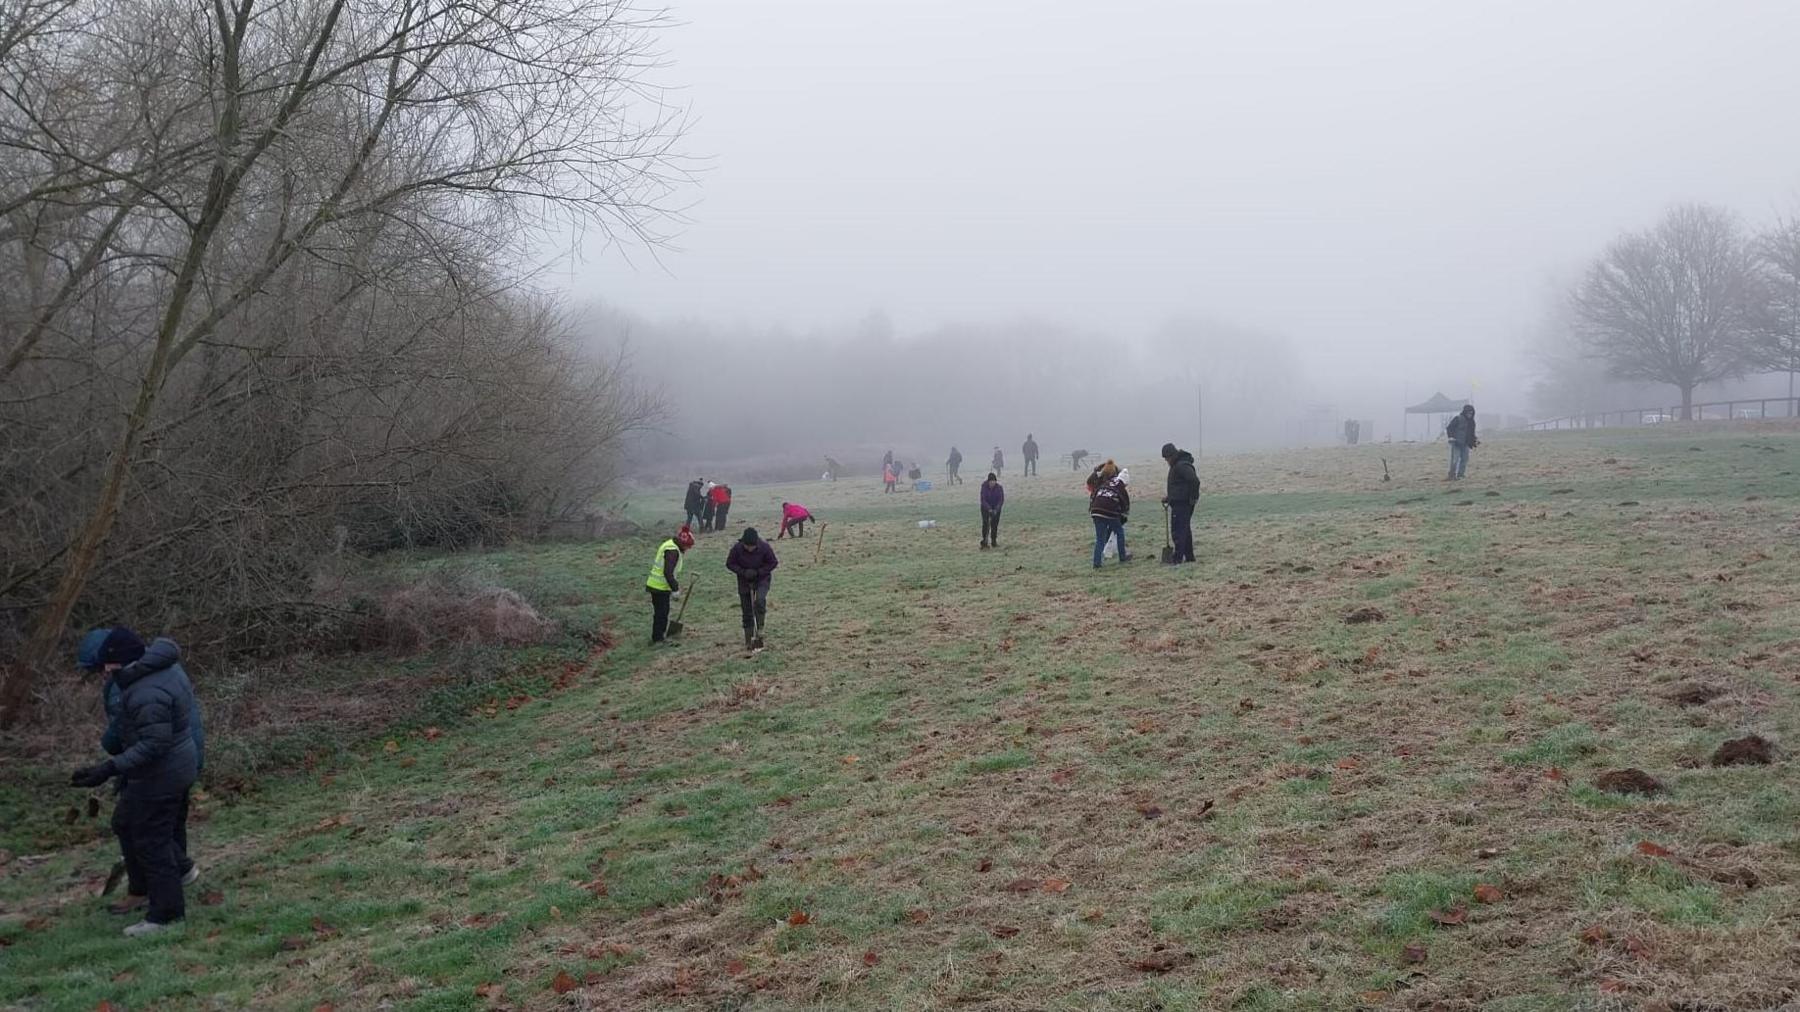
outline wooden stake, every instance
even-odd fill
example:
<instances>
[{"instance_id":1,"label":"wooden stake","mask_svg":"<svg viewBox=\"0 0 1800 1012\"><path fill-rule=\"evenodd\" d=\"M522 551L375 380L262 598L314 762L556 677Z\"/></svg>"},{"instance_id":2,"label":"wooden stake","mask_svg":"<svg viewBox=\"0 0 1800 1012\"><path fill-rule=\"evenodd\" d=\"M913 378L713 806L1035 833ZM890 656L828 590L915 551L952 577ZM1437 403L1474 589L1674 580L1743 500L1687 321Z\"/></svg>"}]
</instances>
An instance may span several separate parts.
<instances>
[{"instance_id":1,"label":"wooden stake","mask_svg":"<svg viewBox=\"0 0 1800 1012\"><path fill-rule=\"evenodd\" d=\"M818 539L815 550L815 564L819 563L822 553L825 533L827 525L822 521L819 526Z\"/></svg>"}]
</instances>

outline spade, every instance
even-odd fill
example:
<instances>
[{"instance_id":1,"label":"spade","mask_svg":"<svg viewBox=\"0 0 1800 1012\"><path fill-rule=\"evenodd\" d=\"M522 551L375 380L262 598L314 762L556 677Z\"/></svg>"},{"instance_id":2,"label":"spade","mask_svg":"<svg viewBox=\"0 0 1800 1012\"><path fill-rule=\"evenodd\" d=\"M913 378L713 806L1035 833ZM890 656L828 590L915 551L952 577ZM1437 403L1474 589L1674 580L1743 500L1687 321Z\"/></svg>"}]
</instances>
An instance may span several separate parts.
<instances>
[{"instance_id":1,"label":"spade","mask_svg":"<svg viewBox=\"0 0 1800 1012\"><path fill-rule=\"evenodd\" d=\"M675 619L668 624L666 635L672 637L678 635L684 630L682 618L685 614L685 610L693 594L696 581L692 581L682 596L682 602Z\"/></svg>"},{"instance_id":2,"label":"spade","mask_svg":"<svg viewBox=\"0 0 1800 1012\"><path fill-rule=\"evenodd\" d=\"M1167 503L1163 503L1165 515L1165 545L1161 553L1161 563L1167 565L1174 564L1176 560L1172 543L1172 523L1170 509Z\"/></svg>"}]
</instances>

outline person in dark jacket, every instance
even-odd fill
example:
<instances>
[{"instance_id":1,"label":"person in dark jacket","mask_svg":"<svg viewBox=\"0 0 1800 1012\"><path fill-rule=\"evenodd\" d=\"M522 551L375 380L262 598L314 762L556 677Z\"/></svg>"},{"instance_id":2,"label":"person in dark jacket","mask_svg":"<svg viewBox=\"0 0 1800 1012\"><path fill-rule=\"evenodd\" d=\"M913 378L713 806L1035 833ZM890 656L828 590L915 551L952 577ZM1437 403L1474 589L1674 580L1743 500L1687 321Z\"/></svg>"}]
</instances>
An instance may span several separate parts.
<instances>
[{"instance_id":1,"label":"person in dark jacket","mask_svg":"<svg viewBox=\"0 0 1800 1012\"><path fill-rule=\"evenodd\" d=\"M1039 457L1039 449L1033 434L1029 433L1022 447L1022 454L1024 461L1024 469L1023 474L1029 476L1037 474L1037 464Z\"/></svg>"},{"instance_id":2,"label":"person in dark jacket","mask_svg":"<svg viewBox=\"0 0 1800 1012\"><path fill-rule=\"evenodd\" d=\"M698 478L688 484L684 505L684 524L690 528L698 526L701 522L705 501L704 480Z\"/></svg>"},{"instance_id":3,"label":"person in dark jacket","mask_svg":"<svg viewBox=\"0 0 1800 1012\"><path fill-rule=\"evenodd\" d=\"M1093 568L1101 568L1107 542L1116 537L1118 542L1118 557L1121 564L1129 562L1130 557L1126 550L1125 531L1130 505L1129 492L1114 461L1108 460L1096 468L1087 481L1090 492L1090 515L1095 527L1095 542L1093 554Z\"/></svg>"},{"instance_id":4,"label":"person in dark jacket","mask_svg":"<svg viewBox=\"0 0 1800 1012\"><path fill-rule=\"evenodd\" d=\"M1079 471L1088 456L1090 456L1090 452L1084 448L1071 451L1070 455L1072 466L1072 470Z\"/></svg>"},{"instance_id":5,"label":"person in dark jacket","mask_svg":"<svg viewBox=\"0 0 1800 1012\"><path fill-rule=\"evenodd\" d=\"M1165 443L1160 454L1169 466L1164 504L1169 508L1175 563L1195 562L1191 522L1200 493L1200 485L1192 454L1184 450L1180 450L1172 443Z\"/></svg>"},{"instance_id":6,"label":"person in dark jacket","mask_svg":"<svg viewBox=\"0 0 1800 1012\"><path fill-rule=\"evenodd\" d=\"M149 902L144 920L125 929L128 938L158 933L185 916L181 861L176 829L198 771L199 759L190 718L195 709L192 687L179 664L179 649L172 640L158 639L148 650L131 629L112 628L100 648L98 660L119 690L119 754L97 764L74 771L70 778L73 787L94 788L119 775L126 781L114 815L130 879L140 885Z\"/></svg>"},{"instance_id":7,"label":"person in dark jacket","mask_svg":"<svg viewBox=\"0 0 1800 1012\"><path fill-rule=\"evenodd\" d=\"M949 456L946 463L947 473L946 483L949 485L964 484L959 474L960 466L964 458L957 447L952 446Z\"/></svg>"},{"instance_id":8,"label":"person in dark jacket","mask_svg":"<svg viewBox=\"0 0 1800 1012\"><path fill-rule=\"evenodd\" d=\"M1450 462L1447 480L1459 480L1465 477L1471 451L1479 445L1476 430L1475 410L1472 405L1465 405L1459 414L1452 418L1446 429L1450 452Z\"/></svg>"},{"instance_id":9,"label":"person in dark jacket","mask_svg":"<svg viewBox=\"0 0 1800 1012\"><path fill-rule=\"evenodd\" d=\"M991 461L991 469L997 474L1003 473L1004 469L1004 458L1000 447L995 446L993 450L993 455Z\"/></svg>"},{"instance_id":10,"label":"person in dark jacket","mask_svg":"<svg viewBox=\"0 0 1800 1012\"><path fill-rule=\"evenodd\" d=\"M670 602L680 591L680 577L683 567L685 552L693 547L695 540L691 531L685 524L674 537L666 539L658 546L646 583L646 589L652 601L653 611L651 645L667 643Z\"/></svg>"},{"instance_id":11,"label":"person in dark jacket","mask_svg":"<svg viewBox=\"0 0 1800 1012\"><path fill-rule=\"evenodd\" d=\"M122 694L114 679L108 677L102 681L102 701L107 723L99 741L104 752L116 756L124 751L122 724ZM198 868L190 856L187 835L189 796L183 795L175 830L175 839L183 886L191 885L199 878ZM84 636L77 653L77 667L90 674L102 672L101 651L113 628L103 627L92 630ZM128 878L126 896L109 906L107 911L117 914L129 913L148 906L147 883L140 877ZM196 756L196 776L204 769L204 731L201 705L195 695L189 718ZM119 816L128 809L115 805L112 829L120 841L122 862L128 876L135 870L127 847L129 835ZM192 696L192 681L179 664L180 649L172 640L158 639L149 649L156 653L173 652L175 659L173 666L189 684ZM116 793L123 794L126 785L124 776L116 778Z\"/></svg>"},{"instance_id":12,"label":"person in dark jacket","mask_svg":"<svg viewBox=\"0 0 1800 1012\"><path fill-rule=\"evenodd\" d=\"M716 502L712 494L717 485L709 480L702 489L701 518L699 528L700 532L707 532L719 529L715 523Z\"/></svg>"},{"instance_id":13,"label":"person in dark jacket","mask_svg":"<svg viewBox=\"0 0 1800 1012\"><path fill-rule=\"evenodd\" d=\"M747 528L729 551L725 567L736 575L746 650L763 647L763 630L767 609L767 597L772 581L772 574L779 564L771 545L760 538L755 528Z\"/></svg>"},{"instance_id":14,"label":"person in dark jacket","mask_svg":"<svg viewBox=\"0 0 1800 1012\"><path fill-rule=\"evenodd\" d=\"M1004 490L995 473L990 472L980 489L980 504L982 528L981 548L998 547L998 528L1004 500Z\"/></svg>"}]
</instances>

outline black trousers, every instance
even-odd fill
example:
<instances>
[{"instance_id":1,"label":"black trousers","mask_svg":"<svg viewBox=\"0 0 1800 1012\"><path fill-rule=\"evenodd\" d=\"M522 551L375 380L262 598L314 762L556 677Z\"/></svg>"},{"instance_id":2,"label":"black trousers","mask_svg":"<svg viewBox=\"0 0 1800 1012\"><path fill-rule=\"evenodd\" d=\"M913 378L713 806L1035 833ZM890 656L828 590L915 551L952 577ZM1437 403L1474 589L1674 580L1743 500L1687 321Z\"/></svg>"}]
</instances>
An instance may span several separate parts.
<instances>
[{"instance_id":1,"label":"black trousers","mask_svg":"<svg viewBox=\"0 0 1800 1012\"><path fill-rule=\"evenodd\" d=\"M1194 551L1191 521L1195 507L1194 501L1171 501L1170 506L1170 517L1175 562L1196 562Z\"/></svg>"},{"instance_id":2,"label":"black trousers","mask_svg":"<svg viewBox=\"0 0 1800 1012\"><path fill-rule=\"evenodd\" d=\"M155 792L128 787L120 796L113 815L113 828L119 839L127 871L128 893L149 897L149 905L146 920L164 925L185 917L185 903L181 880L191 863L186 856L186 822L190 788L184 788L178 793Z\"/></svg>"},{"instance_id":3,"label":"black trousers","mask_svg":"<svg viewBox=\"0 0 1800 1012\"><path fill-rule=\"evenodd\" d=\"M1037 462L1035 458L1029 458L1025 460L1024 471L1024 475L1037 475Z\"/></svg>"},{"instance_id":4,"label":"black trousers","mask_svg":"<svg viewBox=\"0 0 1800 1012\"><path fill-rule=\"evenodd\" d=\"M665 640L669 622L670 604L672 592L647 588L652 604L653 613L652 624L652 643Z\"/></svg>"},{"instance_id":5,"label":"black trousers","mask_svg":"<svg viewBox=\"0 0 1800 1012\"><path fill-rule=\"evenodd\" d=\"M795 519L797 520L784 520L780 531L777 538L786 537L791 533L796 537L804 536L804 528L805 520Z\"/></svg>"},{"instance_id":6,"label":"black trousers","mask_svg":"<svg viewBox=\"0 0 1800 1012\"><path fill-rule=\"evenodd\" d=\"M703 507L701 513L700 530L705 531L713 529L715 513L715 507L710 500Z\"/></svg>"},{"instance_id":7,"label":"black trousers","mask_svg":"<svg viewBox=\"0 0 1800 1012\"><path fill-rule=\"evenodd\" d=\"M747 636L751 635L764 624L767 610L767 597L771 584L770 580L761 580L753 584L740 580L738 586L743 628Z\"/></svg>"},{"instance_id":8,"label":"black trousers","mask_svg":"<svg viewBox=\"0 0 1800 1012\"><path fill-rule=\"evenodd\" d=\"M716 505L714 516L713 526L715 530L723 530L725 529L730 508L730 503Z\"/></svg>"},{"instance_id":9,"label":"black trousers","mask_svg":"<svg viewBox=\"0 0 1800 1012\"><path fill-rule=\"evenodd\" d=\"M982 525L982 543L997 545L998 541L998 529L1001 515L999 510L982 509L981 513Z\"/></svg>"}]
</instances>

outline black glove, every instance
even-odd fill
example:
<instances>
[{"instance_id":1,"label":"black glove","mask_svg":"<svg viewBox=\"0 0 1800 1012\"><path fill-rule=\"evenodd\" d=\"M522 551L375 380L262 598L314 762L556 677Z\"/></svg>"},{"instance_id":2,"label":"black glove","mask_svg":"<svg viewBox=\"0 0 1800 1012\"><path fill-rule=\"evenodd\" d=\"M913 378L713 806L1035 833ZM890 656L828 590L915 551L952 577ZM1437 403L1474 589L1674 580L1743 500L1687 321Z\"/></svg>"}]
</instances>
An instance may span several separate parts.
<instances>
[{"instance_id":1,"label":"black glove","mask_svg":"<svg viewBox=\"0 0 1800 1012\"><path fill-rule=\"evenodd\" d=\"M110 759L95 765L82 768L73 772L70 778L71 785L80 788L90 788L97 787L105 783L115 775L115 768L113 763Z\"/></svg>"}]
</instances>

